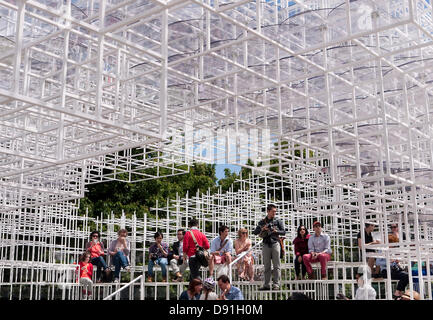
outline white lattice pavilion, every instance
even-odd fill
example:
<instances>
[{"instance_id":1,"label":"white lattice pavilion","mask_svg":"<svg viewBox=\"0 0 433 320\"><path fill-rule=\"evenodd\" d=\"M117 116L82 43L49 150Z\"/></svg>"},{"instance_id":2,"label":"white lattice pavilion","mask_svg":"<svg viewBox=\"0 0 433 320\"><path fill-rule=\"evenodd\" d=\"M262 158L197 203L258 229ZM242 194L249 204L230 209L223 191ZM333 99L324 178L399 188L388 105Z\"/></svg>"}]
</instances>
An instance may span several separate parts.
<instances>
[{"instance_id":1,"label":"white lattice pavilion","mask_svg":"<svg viewBox=\"0 0 433 320\"><path fill-rule=\"evenodd\" d=\"M71 261L77 258L92 228L99 227L107 240L113 239L118 226L130 229L134 248L130 281L143 274L147 260L142 256L157 227L165 230L165 239L173 242L177 228L185 227L188 216L199 215L202 227L209 223L208 237L214 237L219 224L229 224L232 238L240 226L254 227L268 203L275 202L288 230L283 272L284 286L280 292L257 293L258 283L240 285L249 299L281 299L298 290L318 299L334 299L336 292L356 290L353 271L361 262L355 236L366 222L374 223L382 237L376 256L399 260L411 270L412 263L426 263L428 276L419 276L418 290L425 299L432 299L430 265L433 254L433 167L432 128L433 36L432 3L428 0L296 0L0 0L0 286L2 298L55 298L58 289L63 299L78 299ZM186 198L171 199L153 209L159 219L128 217L105 212L97 219L77 215L77 204L88 184L117 180L131 182L186 173L193 161L239 164L253 169L253 176L240 178L241 190L226 193L190 195ZM309 227L316 218L323 221L333 243L332 280L299 282L292 279L293 257L291 242L301 221ZM128 298L172 298L170 290L182 291L182 284L143 283L137 280L120 294ZM398 222L406 239L391 247L386 236L391 222ZM394 281L377 282L378 299L392 299ZM103 299L120 287L96 284L97 298ZM261 265L260 247L256 247L257 265ZM246 166L246 158L253 159L254 166ZM410 271L409 286L414 288L414 280Z\"/></svg>"}]
</instances>

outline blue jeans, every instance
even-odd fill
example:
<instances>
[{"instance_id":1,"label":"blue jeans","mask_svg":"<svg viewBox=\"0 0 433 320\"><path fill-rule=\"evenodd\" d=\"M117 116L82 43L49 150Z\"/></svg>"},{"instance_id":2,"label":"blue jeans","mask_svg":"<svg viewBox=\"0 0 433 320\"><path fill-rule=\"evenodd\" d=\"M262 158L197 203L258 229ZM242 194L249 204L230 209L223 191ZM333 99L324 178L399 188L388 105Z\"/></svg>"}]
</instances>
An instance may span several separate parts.
<instances>
[{"instance_id":1,"label":"blue jeans","mask_svg":"<svg viewBox=\"0 0 433 320\"><path fill-rule=\"evenodd\" d=\"M148 266L148 276L154 277L153 276L154 274L153 269L156 262L159 266L160 265L162 272L162 276L165 277L166 277L167 271L167 266L168 262L167 258L159 258L154 261L152 260L149 261Z\"/></svg>"},{"instance_id":2,"label":"blue jeans","mask_svg":"<svg viewBox=\"0 0 433 320\"><path fill-rule=\"evenodd\" d=\"M102 271L107 269L108 268L104 259L102 256L97 257L93 258L91 260L92 265L96 265L97 271L96 276L97 280L100 280Z\"/></svg>"},{"instance_id":3,"label":"blue jeans","mask_svg":"<svg viewBox=\"0 0 433 320\"><path fill-rule=\"evenodd\" d=\"M128 266L128 260L126 256L125 256L123 252L119 251L113 257L113 263L115 267L114 276L115 279L119 279L119 278L121 267L126 268L124 267Z\"/></svg>"}]
</instances>

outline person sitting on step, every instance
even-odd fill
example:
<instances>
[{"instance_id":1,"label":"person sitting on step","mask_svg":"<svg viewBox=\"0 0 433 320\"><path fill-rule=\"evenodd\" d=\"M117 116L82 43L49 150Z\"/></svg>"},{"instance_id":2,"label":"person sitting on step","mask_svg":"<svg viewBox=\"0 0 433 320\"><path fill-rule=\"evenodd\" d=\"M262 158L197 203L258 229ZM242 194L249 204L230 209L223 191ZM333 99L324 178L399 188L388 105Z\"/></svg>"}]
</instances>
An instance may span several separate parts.
<instances>
[{"instance_id":1,"label":"person sitting on step","mask_svg":"<svg viewBox=\"0 0 433 320\"><path fill-rule=\"evenodd\" d=\"M400 264L398 260L394 259L390 259L390 266L391 276L390 274L392 280L398 280L398 282L394 294L394 299L399 299L404 292L406 287L409 283L409 275ZM377 258L376 263L380 268L383 278L387 278L389 276L387 272L387 262L385 258ZM389 238L389 243L397 243L398 239Z\"/></svg>"},{"instance_id":2,"label":"person sitting on step","mask_svg":"<svg viewBox=\"0 0 433 320\"><path fill-rule=\"evenodd\" d=\"M203 285L202 293L200 297L200 300L217 300L218 298L217 294L215 292L215 280L211 277L204 280Z\"/></svg>"},{"instance_id":3,"label":"person sitting on step","mask_svg":"<svg viewBox=\"0 0 433 320\"><path fill-rule=\"evenodd\" d=\"M155 264L157 264L161 267L163 282L167 282L167 266L168 262L167 257L169 252L168 245L162 242L163 236L161 232L157 231L154 235L155 243L149 247L149 251L148 274L148 282L152 282L152 279L154 275L153 269Z\"/></svg>"},{"instance_id":4,"label":"person sitting on step","mask_svg":"<svg viewBox=\"0 0 433 320\"><path fill-rule=\"evenodd\" d=\"M209 273L212 278L213 274L214 266L216 264L226 264L227 266L231 263L232 259L233 244L232 240L228 238L229 230L227 226L223 225L219 227L219 236L212 240L210 245L210 249L211 257L209 261Z\"/></svg>"},{"instance_id":5,"label":"person sitting on step","mask_svg":"<svg viewBox=\"0 0 433 320\"><path fill-rule=\"evenodd\" d=\"M254 258L251 252L248 252L238 261L237 266L237 270L240 280L247 280L254 281ZM252 245L251 239L248 238L248 230L245 228L240 228L238 232L238 239L236 239L234 244L235 248L236 255L238 256L244 252L249 251Z\"/></svg>"},{"instance_id":6,"label":"person sitting on step","mask_svg":"<svg viewBox=\"0 0 433 320\"><path fill-rule=\"evenodd\" d=\"M179 300L199 300L200 298L200 294L202 290L203 286L203 281L199 278L195 278L190 281L190 282L187 290L183 291L179 297Z\"/></svg>"},{"instance_id":7,"label":"person sitting on step","mask_svg":"<svg viewBox=\"0 0 433 320\"><path fill-rule=\"evenodd\" d=\"M79 278L79 282L82 287L83 287L82 291L83 299L87 301L87 297L91 298L93 282L92 280L93 270L93 266L91 262L90 263L90 258L91 256L89 252L85 252L80 256L78 265L77 269Z\"/></svg>"},{"instance_id":8,"label":"person sitting on step","mask_svg":"<svg viewBox=\"0 0 433 320\"><path fill-rule=\"evenodd\" d=\"M322 280L327 280L327 262L331 259L331 255L332 251L330 247L330 237L322 231L322 224L318 221L314 221L313 226L314 234L310 236L308 243L308 247L309 253L304 255L303 259L307 272L309 279L314 279L311 263L320 262L321 268L321 276Z\"/></svg>"},{"instance_id":9,"label":"person sitting on step","mask_svg":"<svg viewBox=\"0 0 433 320\"><path fill-rule=\"evenodd\" d=\"M130 271L129 260L128 256L130 252L130 242L127 238L128 233L126 229L120 229L118 232L118 238L111 242L109 249L108 247L108 252L112 257L115 268L114 275L114 283L119 283L120 271L122 267L127 271Z\"/></svg>"},{"instance_id":10,"label":"person sitting on step","mask_svg":"<svg viewBox=\"0 0 433 320\"><path fill-rule=\"evenodd\" d=\"M377 240L373 239L372 231L373 232L375 227L374 224L369 223L365 223L364 234L364 239L365 243L364 247L366 252L373 252L377 251L373 249L369 249L370 246L375 244L379 244L381 242ZM367 263L370 269L373 272L372 275L373 278L377 279L381 278L380 272L380 268L377 266L375 264L376 259L372 257L368 257L367 259ZM362 238L361 231L357 234L358 246L361 250L362 246ZM362 255L362 250L361 253Z\"/></svg>"},{"instance_id":11,"label":"person sitting on step","mask_svg":"<svg viewBox=\"0 0 433 320\"><path fill-rule=\"evenodd\" d=\"M177 237L178 241L174 242L170 251L167 258L174 274L175 274L175 281L179 281L179 282L183 280L183 274L188 266L187 261L183 257L183 239L185 235L186 231L183 229L179 229L177 232Z\"/></svg>"},{"instance_id":12,"label":"person sitting on step","mask_svg":"<svg viewBox=\"0 0 433 320\"><path fill-rule=\"evenodd\" d=\"M218 300L244 300L243 294L242 293L240 289L232 285L231 285L229 277L226 275L222 275L217 278L218 285L221 291L221 295L219 296Z\"/></svg>"},{"instance_id":13,"label":"person sitting on step","mask_svg":"<svg viewBox=\"0 0 433 320\"><path fill-rule=\"evenodd\" d=\"M98 283L102 282L101 278L102 274L102 270L107 275L112 271L109 269L103 256L105 255L104 250L104 245L102 241L100 241L100 235L99 231L93 231L90 235L90 241L86 245L86 250L90 253L91 257L91 261L92 265L96 266L97 270L96 277L96 282Z\"/></svg>"},{"instance_id":14,"label":"person sitting on step","mask_svg":"<svg viewBox=\"0 0 433 320\"><path fill-rule=\"evenodd\" d=\"M307 271L303 260L303 256L308 253L308 243L310 236L307 229L304 225L300 225L297 230L297 237L293 241L295 255L294 259L295 271L295 279L297 280L305 278Z\"/></svg>"}]
</instances>

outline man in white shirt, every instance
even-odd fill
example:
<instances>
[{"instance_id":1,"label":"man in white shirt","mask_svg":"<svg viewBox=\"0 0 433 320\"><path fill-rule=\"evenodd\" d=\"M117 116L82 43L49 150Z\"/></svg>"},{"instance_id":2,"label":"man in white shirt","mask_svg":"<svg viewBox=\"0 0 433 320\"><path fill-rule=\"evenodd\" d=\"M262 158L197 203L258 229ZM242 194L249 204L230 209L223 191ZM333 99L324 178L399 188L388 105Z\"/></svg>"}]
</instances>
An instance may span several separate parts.
<instances>
[{"instance_id":1,"label":"man in white shirt","mask_svg":"<svg viewBox=\"0 0 433 320\"><path fill-rule=\"evenodd\" d=\"M232 240L228 238L229 230L227 226L223 225L219 227L219 236L212 240L210 247L211 258L209 261L209 272L211 277L213 276L214 266L216 264L226 264L227 266L231 263L232 259L233 244Z\"/></svg>"}]
</instances>

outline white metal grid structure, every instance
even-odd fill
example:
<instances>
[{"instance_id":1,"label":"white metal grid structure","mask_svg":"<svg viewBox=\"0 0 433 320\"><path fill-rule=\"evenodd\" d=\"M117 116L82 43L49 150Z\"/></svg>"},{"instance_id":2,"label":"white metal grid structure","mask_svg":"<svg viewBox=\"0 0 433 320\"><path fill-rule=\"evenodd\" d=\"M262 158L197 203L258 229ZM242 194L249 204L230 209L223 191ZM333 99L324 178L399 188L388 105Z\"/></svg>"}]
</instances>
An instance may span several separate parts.
<instances>
[{"instance_id":1,"label":"white metal grid structure","mask_svg":"<svg viewBox=\"0 0 433 320\"><path fill-rule=\"evenodd\" d=\"M293 191L281 206L297 212L307 216L329 218L336 237L354 236L353 232L340 228L342 221L352 221L360 225L373 221L384 235L391 221L399 222L407 240L392 249L384 236L382 252L403 255L407 262L430 262L432 234L432 161L431 88L433 9L430 0L349 1L345 0L136 0L63 0L0 0L0 212L6 216L37 212L46 206L69 206L67 201L82 198L86 184L112 180L131 182L184 173L193 160L241 163L246 156L253 158L255 172L264 175L260 188L279 190L266 180L277 181ZM420 294L431 297L431 287L426 293L421 285ZM388 282L387 297L392 293ZM190 204L182 202L182 210Z\"/></svg>"},{"instance_id":2,"label":"white metal grid structure","mask_svg":"<svg viewBox=\"0 0 433 320\"><path fill-rule=\"evenodd\" d=\"M157 230L163 232L165 242L172 244L176 240L176 230L185 228L189 219L195 216L200 222L200 227L210 240L216 237L218 227L224 223L230 230L229 236L234 240L240 227L247 227L254 244L259 244L260 239L250 233L264 216L266 203L272 202L278 206L278 216L283 220L287 230L287 236L284 242L286 253L282 261L282 288L276 291L262 292L256 290L262 284L262 260L260 246L256 246L253 251L255 257L256 277L254 282L243 282L238 280L236 268L232 270L231 276L234 283L242 289L247 299L284 299L294 292L302 292L315 299L334 299L336 294L341 292L354 296L356 288L354 274L359 266L363 264L355 238L361 226L359 216L340 210L314 212L296 204L301 197L293 195L297 192L279 178L257 176L240 180L240 190L213 194L205 193L179 198L153 208L156 218L137 219L134 215L128 219L123 213L119 219L110 214L96 219L78 215L74 203L67 203L40 207L38 211L1 213L1 248L0 286L3 298L22 299L81 299L75 271L78 255L82 253L91 230L100 230L103 238L108 243L116 238L116 230L127 227L132 245L131 258L131 272L122 279L131 281L138 275L144 275L147 270L147 251ZM325 232L331 236L332 260L328 265L329 280L294 280L293 247L291 242L296 235L296 228L303 223L310 231L314 220L322 220ZM381 251L371 255L393 259L399 259L403 265L410 266L412 261L417 261L417 249L422 253L420 259L430 266L432 245L431 238L432 228L424 224L419 232L428 236L419 245L411 239L416 230L409 228L408 239L398 244L388 245L385 241L376 247ZM124 299L176 299L187 283L162 282L156 270L156 282L149 283L138 282L123 291L117 298ZM119 289L121 285L109 283L93 284L93 299L102 299ZM396 283L387 279L373 283L379 299L390 299ZM424 294L426 299L431 299L431 285L433 278L428 274L419 280L422 286L414 287L414 277L410 274L410 288L415 287ZM393 219L379 221L384 224L397 221ZM203 269L202 277L207 277L207 270ZM379 226L384 235L388 233ZM280 193L279 200L274 199Z\"/></svg>"}]
</instances>

